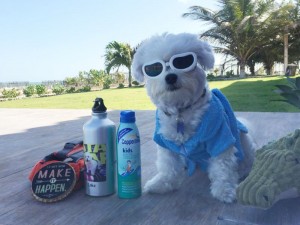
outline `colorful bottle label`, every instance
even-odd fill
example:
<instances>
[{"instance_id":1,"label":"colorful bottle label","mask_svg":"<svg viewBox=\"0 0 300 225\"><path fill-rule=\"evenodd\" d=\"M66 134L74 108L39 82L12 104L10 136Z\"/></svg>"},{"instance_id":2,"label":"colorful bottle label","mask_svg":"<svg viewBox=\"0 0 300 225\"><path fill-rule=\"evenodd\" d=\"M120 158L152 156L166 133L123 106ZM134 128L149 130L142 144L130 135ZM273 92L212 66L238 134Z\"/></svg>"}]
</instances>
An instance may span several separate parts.
<instances>
[{"instance_id":1,"label":"colorful bottle label","mask_svg":"<svg viewBox=\"0 0 300 225\"><path fill-rule=\"evenodd\" d=\"M86 181L90 182L102 182L106 181L106 144L84 144L84 153L85 169L85 173L84 173ZM94 185L91 183L92 187Z\"/></svg>"},{"instance_id":2,"label":"colorful bottle label","mask_svg":"<svg viewBox=\"0 0 300 225\"><path fill-rule=\"evenodd\" d=\"M119 130L118 135L118 178L118 193L119 197L124 198L135 198L141 196L141 168L140 143L140 139L138 131L133 128L127 127Z\"/></svg>"}]
</instances>

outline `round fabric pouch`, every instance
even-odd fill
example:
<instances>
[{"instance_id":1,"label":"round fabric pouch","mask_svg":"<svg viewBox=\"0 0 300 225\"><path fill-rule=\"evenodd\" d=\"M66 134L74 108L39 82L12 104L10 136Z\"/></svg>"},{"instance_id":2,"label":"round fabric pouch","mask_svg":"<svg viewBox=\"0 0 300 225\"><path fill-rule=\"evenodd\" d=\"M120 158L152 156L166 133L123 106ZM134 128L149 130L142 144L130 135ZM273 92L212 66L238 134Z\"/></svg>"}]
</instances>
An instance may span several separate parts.
<instances>
[{"instance_id":1,"label":"round fabric pouch","mask_svg":"<svg viewBox=\"0 0 300 225\"><path fill-rule=\"evenodd\" d=\"M74 170L69 164L62 162L53 162L43 167L37 171L33 178L32 183L32 191L33 195L37 200L48 203L55 202L63 199L69 195L72 191L76 183L76 175Z\"/></svg>"}]
</instances>

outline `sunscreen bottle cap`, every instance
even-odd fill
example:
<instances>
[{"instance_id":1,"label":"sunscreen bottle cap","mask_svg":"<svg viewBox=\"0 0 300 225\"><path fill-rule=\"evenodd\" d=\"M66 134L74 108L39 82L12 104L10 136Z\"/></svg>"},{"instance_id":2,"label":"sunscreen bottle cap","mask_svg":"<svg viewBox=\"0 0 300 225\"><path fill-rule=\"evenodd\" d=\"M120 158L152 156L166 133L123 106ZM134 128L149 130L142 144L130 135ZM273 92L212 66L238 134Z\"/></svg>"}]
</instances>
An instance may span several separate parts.
<instances>
[{"instance_id":1,"label":"sunscreen bottle cap","mask_svg":"<svg viewBox=\"0 0 300 225\"><path fill-rule=\"evenodd\" d=\"M135 118L135 112L131 110L123 110L125 111L121 111L120 114L120 122L127 123L134 123L136 119Z\"/></svg>"}]
</instances>

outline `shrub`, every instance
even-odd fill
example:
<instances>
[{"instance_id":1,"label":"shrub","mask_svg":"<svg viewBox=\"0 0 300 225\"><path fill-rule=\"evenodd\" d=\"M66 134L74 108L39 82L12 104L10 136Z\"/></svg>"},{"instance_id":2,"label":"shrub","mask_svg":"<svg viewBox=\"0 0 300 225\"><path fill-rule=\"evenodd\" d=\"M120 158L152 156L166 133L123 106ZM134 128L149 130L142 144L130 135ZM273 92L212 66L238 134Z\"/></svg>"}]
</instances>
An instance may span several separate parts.
<instances>
[{"instance_id":1,"label":"shrub","mask_svg":"<svg viewBox=\"0 0 300 225\"><path fill-rule=\"evenodd\" d=\"M125 75L122 73L117 72L114 77L115 78L115 82L119 84L126 82L125 81Z\"/></svg>"},{"instance_id":2,"label":"shrub","mask_svg":"<svg viewBox=\"0 0 300 225\"><path fill-rule=\"evenodd\" d=\"M57 85L53 86L52 92L56 94L57 95L58 95L62 94L65 90L64 86L60 85Z\"/></svg>"},{"instance_id":3,"label":"shrub","mask_svg":"<svg viewBox=\"0 0 300 225\"><path fill-rule=\"evenodd\" d=\"M27 97L33 96L36 92L36 90L35 85L30 85L26 86L23 90L23 94Z\"/></svg>"},{"instance_id":4,"label":"shrub","mask_svg":"<svg viewBox=\"0 0 300 225\"><path fill-rule=\"evenodd\" d=\"M91 91L91 87L89 86L84 86L84 87L78 90L78 92L90 92Z\"/></svg>"},{"instance_id":5,"label":"shrub","mask_svg":"<svg viewBox=\"0 0 300 225\"><path fill-rule=\"evenodd\" d=\"M215 80L215 76L211 73L208 73L207 76L207 80L211 81Z\"/></svg>"},{"instance_id":6,"label":"shrub","mask_svg":"<svg viewBox=\"0 0 300 225\"><path fill-rule=\"evenodd\" d=\"M17 89L13 88L14 89L8 90L4 89L2 92L3 97L6 98L15 98L20 95L19 91Z\"/></svg>"},{"instance_id":7,"label":"shrub","mask_svg":"<svg viewBox=\"0 0 300 225\"><path fill-rule=\"evenodd\" d=\"M279 93L283 98L284 96L285 100L282 100L300 109L300 77L298 77L294 79L290 78L287 75L287 80L289 83L289 85L275 85L278 89L279 87Z\"/></svg>"},{"instance_id":8,"label":"shrub","mask_svg":"<svg viewBox=\"0 0 300 225\"><path fill-rule=\"evenodd\" d=\"M227 78L234 77L234 75L233 70L229 70L231 71L227 71L225 77Z\"/></svg>"},{"instance_id":9,"label":"shrub","mask_svg":"<svg viewBox=\"0 0 300 225\"><path fill-rule=\"evenodd\" d=\"M112 81L111 77L107 76L105 76L103 80L103 89L109 89L110 87L110 83L111 85Z\"/></svg>"},{"instance_id":10,"label":"shrub","mask_svg":"<svg viewBox=\"0 0 300 225\"><path fill-rule=\"evenodd\" d=\"M120 89L125 87L124 84L120 83L119 82L118 88L120 88Z\"/></svg>"},{"instance_id":11,"label":"shrub","mask_svg":"<svg viewBox=\"0 0 300 225\"><path fill-rule=\"evenodd\" d=\"M132 83L134 86L138 86L139 84L139 82L135 81L132 82Z\"/></svg>"},{"instance_id":12,"label":"shrub","mask_svg":"<svg viewBox=\"0 0 300 225\"><path fill-rule=\"evenodd\" d=\"M65 91L68 93L75 93L76 91L75 87L71 87Z\"/></svg>"},{"instance_id":13,"label":"shrub","mask_svg":"<svg viewBox=\"0 0 300 225\"><path fill-rule=\"evenodd\" d=\"M37 85L35 86L36 88L36 93L40 96L47 94L46 93L46 86L42 84Z\"/></svg>"}]
</instances>

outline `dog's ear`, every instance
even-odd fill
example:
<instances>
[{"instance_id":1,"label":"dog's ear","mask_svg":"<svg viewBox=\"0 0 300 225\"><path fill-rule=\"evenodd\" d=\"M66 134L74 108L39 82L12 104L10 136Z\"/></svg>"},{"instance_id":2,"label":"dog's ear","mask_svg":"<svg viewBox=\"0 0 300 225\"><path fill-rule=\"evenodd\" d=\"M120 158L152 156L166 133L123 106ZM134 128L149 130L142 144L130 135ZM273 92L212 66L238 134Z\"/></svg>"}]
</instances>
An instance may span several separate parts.
<instances>
[{"instance_id":1,"label":"dog's ear","mask_svg":"<svg viewBox=\"0 0 300 225\"><path fill-rule=\"evenodd\" d=\"M134 55L131 68L132 70L133 77L140 83L144 82L144 76L142 70L142 60L143 50L141 48L142 46L140 45L136 50L135 54Z\"/></svg>"},{"instance_id":2,"label":"dog's ear","mask_svg":"<svg viewBox=\"0 0 300 225\"><path fill-rule=\"evenodd\" d=\"M192 46L193 51L196 53L198 59L198 63L206 70L208 69L212 69L214 66L214 64L215 60L213 51L210 45L206 42L199 39L196 35L192 35L191 37L190 35L190 43Z\"/></svg>"}]
</instances>

